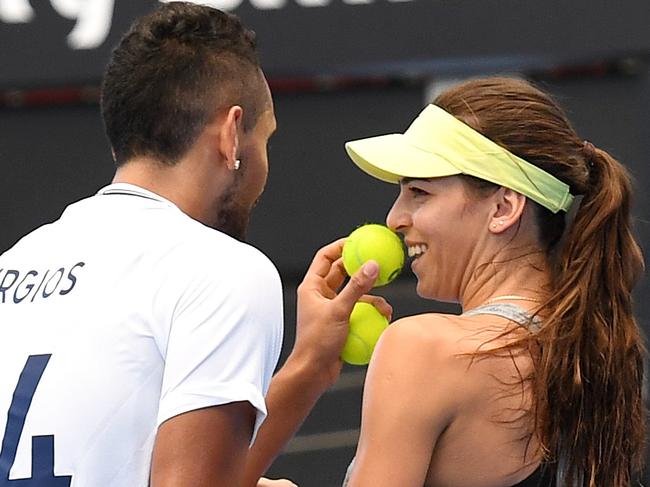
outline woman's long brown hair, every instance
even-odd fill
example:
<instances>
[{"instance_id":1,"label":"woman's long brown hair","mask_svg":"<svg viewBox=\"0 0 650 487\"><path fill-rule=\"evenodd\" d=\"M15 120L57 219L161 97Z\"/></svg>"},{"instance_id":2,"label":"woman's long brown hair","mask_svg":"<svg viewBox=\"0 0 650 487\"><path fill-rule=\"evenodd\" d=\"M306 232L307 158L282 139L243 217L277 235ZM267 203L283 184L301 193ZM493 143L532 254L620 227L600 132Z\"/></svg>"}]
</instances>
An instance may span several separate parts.
<instances>
[{"instance_id":1,"label":"woman's long brown hair","mask_svg":"<svg viewBox=\"0 0 650 487\"><path fill-rule=\"evenodd\" d=\"M640 330L634 318L631 291L643 272L643 257L631 231L631 183L625 167L604 151L596 148L579 137L562 111L550 97L526 81L508 78L483 78L457 85L439 96L434 103L508 150L545 170L570 186L572 194L582 197L572 222L567 222L563 211L555 214L535 204L542 241L552 267L552 289L538 314L545 317L540 331L513 344L535 351L533 376L521 379L531 384L534 399L530 412L533 419L533 433L541 443L546 463L558 472L559 486L628 487L640 473L644 456L646 413L642 394L644 347Z\"/></svg>"}]
</instances>

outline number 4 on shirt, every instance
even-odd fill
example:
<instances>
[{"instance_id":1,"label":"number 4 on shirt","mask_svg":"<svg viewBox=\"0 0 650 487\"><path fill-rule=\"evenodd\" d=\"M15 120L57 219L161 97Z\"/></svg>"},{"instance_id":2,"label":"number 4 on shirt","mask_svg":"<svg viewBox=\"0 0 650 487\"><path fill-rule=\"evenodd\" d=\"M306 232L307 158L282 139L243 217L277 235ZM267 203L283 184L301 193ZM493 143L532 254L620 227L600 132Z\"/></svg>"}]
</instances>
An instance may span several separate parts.
<instances>
[{"instance_id":1,"label":"number 4 on shirt","mask_svg":"<svg viewBox=\"0 0 650 487\"><path fill-rule=\"evenodd\" d=\"M18 446L28 412L39 382L52 354L29 356L17 384L7 416L7 422L0 452L0 487L70 487L72 476L54 476L54 435L32 437L32 478L9 480L10 472L15 460Z\"/></svg>"}]
</instances>

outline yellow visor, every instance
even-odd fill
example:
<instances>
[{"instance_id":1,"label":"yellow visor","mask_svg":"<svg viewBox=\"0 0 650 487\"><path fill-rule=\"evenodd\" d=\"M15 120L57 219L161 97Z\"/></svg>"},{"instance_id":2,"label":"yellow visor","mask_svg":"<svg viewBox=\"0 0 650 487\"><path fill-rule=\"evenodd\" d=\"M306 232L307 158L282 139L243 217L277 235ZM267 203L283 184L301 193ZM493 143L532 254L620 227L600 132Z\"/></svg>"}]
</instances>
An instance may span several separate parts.
<instances>
[{"instance_id":1,"label":"yellow visor","mask_svg":"<svg viewBox=\"0 0 650 487\"><path fill-rule=\"evenodd\" d=\"M432 178L464 174L473 176L519 192L553 212L568 211L574 198L569 191L569 186L545 171L506 150L436 105L428 105L413 122L404 134L392 134L351 141L345 144L346 151L355 164L370 175L386 182L397 183L403 178Z\"/></svg>"}]
</instances>

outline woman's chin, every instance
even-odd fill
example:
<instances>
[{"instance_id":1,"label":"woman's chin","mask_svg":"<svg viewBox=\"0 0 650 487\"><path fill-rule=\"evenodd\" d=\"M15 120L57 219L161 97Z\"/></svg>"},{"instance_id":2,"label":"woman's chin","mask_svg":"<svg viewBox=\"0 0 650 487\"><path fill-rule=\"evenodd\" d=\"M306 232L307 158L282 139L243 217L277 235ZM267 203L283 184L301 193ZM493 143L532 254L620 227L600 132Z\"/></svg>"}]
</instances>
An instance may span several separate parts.
<instances>
[{"instance_id":1,"label":"woman's chin","mask_svg":"<svg viewBox=\"0 0 650 487\"><path fill-rule=\"evenodd\" d=\"M435 293L432 290L424 281L419 278L418 277L416 287L416 294L420 297L426 299L436 299Z\"/></svg>"},{"instance_id":2,"label":"woman's chin","mask_svg":"<svg viewBox=\"0 0 650 487\"><path fill-rule=\"evenodd\" d=\"M439 302L450 303L458 303L457 297L453 295L448 292L443 292L439 289L424 280L418 278L416 286L416 294L421 298L430 300L434 300Z\"/></svg>"}]
</instances>

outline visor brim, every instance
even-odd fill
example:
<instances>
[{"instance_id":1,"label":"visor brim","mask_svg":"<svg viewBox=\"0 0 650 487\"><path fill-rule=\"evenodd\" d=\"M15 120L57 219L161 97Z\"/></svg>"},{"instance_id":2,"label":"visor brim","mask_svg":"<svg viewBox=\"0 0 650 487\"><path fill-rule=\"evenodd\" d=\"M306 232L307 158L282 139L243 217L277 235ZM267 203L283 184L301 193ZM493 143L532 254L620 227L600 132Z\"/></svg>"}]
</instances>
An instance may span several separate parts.
<instances>
[{"instance_id":1,"label":"visor brim","mask_svg":"<svg viewBox=\"0 0 650 487\"><path fill-rule=\"evenodd\" d=\"M461 174L461 171L441 156L422 150L411 144L403 134L390 134L351 141L346 143L345 148L352 161L362 170L368 174L380 180L391 183L398 183L403 178L435 178Z\"/></svg>"}]
</instances>

